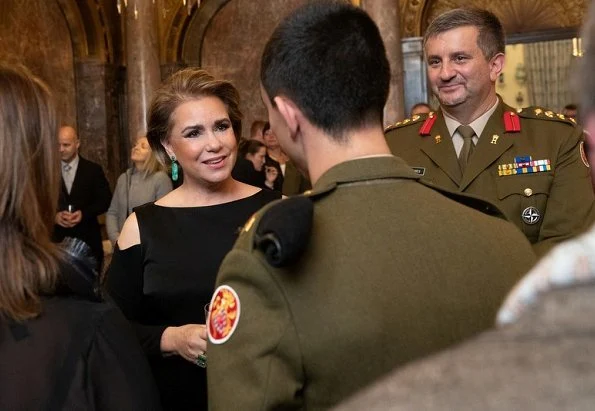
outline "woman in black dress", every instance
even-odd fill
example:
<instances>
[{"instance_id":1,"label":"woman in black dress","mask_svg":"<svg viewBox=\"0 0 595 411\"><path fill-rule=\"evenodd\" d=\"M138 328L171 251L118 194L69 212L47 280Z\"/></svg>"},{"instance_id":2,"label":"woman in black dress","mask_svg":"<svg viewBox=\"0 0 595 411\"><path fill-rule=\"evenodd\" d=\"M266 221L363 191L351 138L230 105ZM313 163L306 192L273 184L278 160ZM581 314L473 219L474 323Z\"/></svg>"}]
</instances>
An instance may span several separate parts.
<instances>
[{"instance_id":1,"label":"woman in black dress","mask_svg":"<svg viewBox=\"0 0 595 411\"><path fill-rule=\"evenodd\" d=\"M157 201L137 208L126 221L120 235L108 274L107 284L110 294L136 328L141 344L149 358L165 410L207 410L206 370L202 367L206 352L205 306L211 298L219 265L234 243L240 229L252 214L267 203L281 197L278 192L262 189L233 180L231 173L237 157L237 142L241 129L238 92L231 83L215 79L204 70L186 69L173 74L155 93L148 115L148 138L152 148L162 161L171 160L173 172L180 166L184 172L184 180L181 186Z\"/></svg>"}]
</instances>

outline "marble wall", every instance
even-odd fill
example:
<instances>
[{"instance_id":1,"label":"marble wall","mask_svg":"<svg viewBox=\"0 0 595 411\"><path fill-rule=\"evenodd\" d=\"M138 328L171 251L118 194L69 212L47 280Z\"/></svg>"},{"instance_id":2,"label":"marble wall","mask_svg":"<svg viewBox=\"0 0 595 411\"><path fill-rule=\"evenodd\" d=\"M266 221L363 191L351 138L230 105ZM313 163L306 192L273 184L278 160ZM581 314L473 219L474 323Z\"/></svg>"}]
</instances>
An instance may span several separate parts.
<instances>
[{"instance_id":1,"label":"marble wall","mask_svg":"<svg viewBox=\"0 0 595 411\"><path fill-rule=\"evenodd\" d=\"M203 40L201 54L201 66L209 71L214 75L232 81L240 91L242 110L244 114L243 129L243 136L249 137L250 124L257 119L267 119L267 114L260 97L259 84L260 58L265 44L275 27L285 16L299 5L304 4L308 0L287 0L281 1L259 0L234 0L228 2L214 17L210 23Z\"/></svg>"},{"instance_id":2,"label":"marble wall","mask_svg":"<svg viewBox=\"0 0 595 411\"><path fill-rule=\"evenodd\" d=\"M74 74L73 51L70 35L66 21L62 14L57 2L43 0L11 1L1 0L0 5L0 59L22 63L47 83L54 94L61 122L65 124L76 124L75 83Z\"/></svg>"}]
</instances>

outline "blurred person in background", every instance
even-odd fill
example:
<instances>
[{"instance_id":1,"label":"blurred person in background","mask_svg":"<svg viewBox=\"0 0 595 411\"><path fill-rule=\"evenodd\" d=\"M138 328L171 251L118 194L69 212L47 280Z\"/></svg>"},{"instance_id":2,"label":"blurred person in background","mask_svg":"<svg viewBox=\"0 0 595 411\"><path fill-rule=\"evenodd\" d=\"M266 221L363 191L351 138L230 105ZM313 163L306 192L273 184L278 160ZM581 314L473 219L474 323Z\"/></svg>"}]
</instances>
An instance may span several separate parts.
<instances>
[{"instance_id":1,"label":"blurred person in background","mask_svg":"<svg viewBox=\"0 0 595 411\"><path fill-rule=\"evenodd\" d=\"M119 176L114 192L110 206L106 214L106 227L109 240L115 244L125 221L135 207L157 200L172 190L172 183L163 166L157 159L152 150L146 137L142 136L138 138L131 152L132 166Z\"/></svg>"},{"instance_id":2,"label":"blurred person in background","mask_svg":"<svg viewBox=\"0 0 595 411\"><path fill-rule=\"evenodd\" d=\"M266 124L266 121L260 120L255 120L252 124L250 130L250 139L259 141L264 144L264 128Z\"/></svg>"},{"instance_id":3,"label":"blurred person in background","mask_svg":"<svg viewBox=\"0 0 595 411\"><path fill-rule=\"evenodd\" d=\"M99 164L86 159L79 155L80 141L75 129L70 126L61 126L58 135L59 149L61 158L62 180L59 191L58 211L55 216L53 239L57 243L68 237L77 238L85 242L91 249L97 262L99 272L101 272L104 256L101 229L97 218L108 210L112 194L109 185L102 168Z\"/></svg>"},{"instance_id":4,"label":"blurred person in background","mask_svg":"<svg viewBox=\"0 0 595 411\"><path fill-rule=\"evenodd\" d=\"M414 105L411 109L410 113L410 117L412 117L415 115L423 114L427 114L431 112L432 111L430 107L427 103L421 102L419 102Z\"/></svg>"},{"instance_id":5,"label":"blurred person in background","mask_svg":"<svg viewBox=\"0 0 595 411\"><path fill-rule=\"evenodd\" d=\"M264 129L264 143L267 147L266 164L277 169L277 175L272 188L281 192L283 188L285 170L286 164L289 160L286 154L282 151L277 138L270 126L270 122L266 122Z\"/></svg>"}]
</instances>

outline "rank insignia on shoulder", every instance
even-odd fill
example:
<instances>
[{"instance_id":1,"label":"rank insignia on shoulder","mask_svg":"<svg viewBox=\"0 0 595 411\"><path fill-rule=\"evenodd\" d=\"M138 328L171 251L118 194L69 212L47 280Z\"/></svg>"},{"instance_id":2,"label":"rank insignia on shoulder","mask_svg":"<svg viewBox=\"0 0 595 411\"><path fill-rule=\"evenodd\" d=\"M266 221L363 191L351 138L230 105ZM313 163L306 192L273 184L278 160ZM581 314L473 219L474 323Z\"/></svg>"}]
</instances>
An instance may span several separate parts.
<instances>
[{"instance_id":1,"label":"rank insignia on shoulder","mask_svg":"<svg viewBox=\"0 0 595 411\"><path fill-rule=\"evenodd\" d=\"M521 126L519 117L517 113L513 111L506 111L503 116L503 119L505 127L505 131L511 133L516 133L521 131Z\"/></svg>"},{"instance_id":2,"label":"rank insignia on shoulder","mask_svg":"<svg viewBox=\"0 0 595 411\"><path fill-rule=\"evenodd\" d=\"M518 156L514 158L514 163L498 165L498 175L503 176L534 173L551 171L551 162L549 159L537 160L532 160L532 156Z\"/></svg>"},{"instance_id":3,"label":"rank insignia on shoulder","mask_svg":"<svg viewBox=\"0 0 595 411\"><path fill-rule=\"evenodd\" d=\"M210 342L214 344L221 344L227 341L232 335L237 327L240 316L240 300L238 295L234 289L227 285L221 285L216 289L210 302L207 323L207 333Z\"/></svg>"},{"instance_id":4,"label":"rank insignia on shoulder","mask_svg":"<svg viewBox=\"0 0 595 411\"><path fill-rule=\"evenodd\" d=\"M256 216L257 215L253 214L244 226L243 229L244 232L249 232L254 223L256 219Z\"/></svg>"},{"instance_id":5,"label":"rank insignia on shoulder","mask_svg":"<svg viewBox=\"0 0 595 411\"><path fill-rule=\"evenodd\" d=\"M417 114L410 117L400 121L396 122L396 123L385 128L385 133L394 129L397 128L408 125L414 124L420 121L424 118L425 118L425 114L421 115Z\"/></svg>"},{"instance_id":6,"label":"rank insignia on shoulder","mask_svg":"<svg viewBox=\"0 0 595 411\"><path fill-rule=\"evenodd\" d=\"M430 112L427 118L421 127L418 133L422 136L428 136L431 134L431 130L437 118L437 117L434 112Z\"/></svg>"},{"instance_id":7,"label":"rank insignia on shoulder","mask_svg":"<svg viewBox=\"0 0 595 411\"><path fill-rule=\"evenodd\" d=\"M417 174L421 176L424 176L425 174L425 167L412 167L413 171Z\"/></svg>"},{"instance_id":8,"label":"rank insignia on shoulder","mask_svg":"<svg viewBox=\"0 0 595 411\"><path fill-rule=\"evenodd\" d=\"M531 118L545 120L554 120L562 122L573 125L576 125L576 121L572 118L560 113L556 113L550 110L544 108L538 107L530 107L518 112L518 116L525 118Z\"/></svg>"}]
</instances>

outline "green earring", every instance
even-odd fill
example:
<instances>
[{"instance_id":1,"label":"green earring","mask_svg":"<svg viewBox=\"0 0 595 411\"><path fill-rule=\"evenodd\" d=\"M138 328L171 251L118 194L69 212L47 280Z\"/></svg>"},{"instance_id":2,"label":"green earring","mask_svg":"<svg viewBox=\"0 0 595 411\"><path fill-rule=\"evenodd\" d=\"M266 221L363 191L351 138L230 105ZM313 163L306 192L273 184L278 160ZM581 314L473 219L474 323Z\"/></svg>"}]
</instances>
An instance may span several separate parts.
<instances>
[{"instance_id":1,"label":"green earring","mask_svg":"<svg viewBox=\"0 0 595 411\"><path fill-rule=\"evenodd\" d=\"M179 176L179 167L177 161L176 163L176 159L175 155L171 155L170 160L171 158L172 164L171 169L172 175L172 179L173 181L177 181Z\"/></svg>"}]
</instances>

